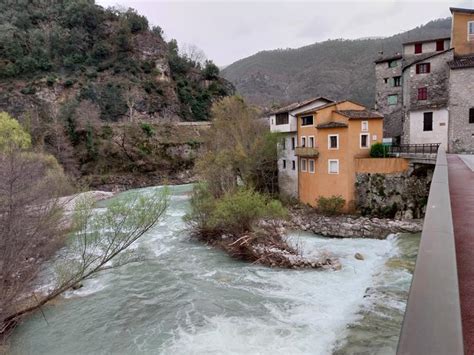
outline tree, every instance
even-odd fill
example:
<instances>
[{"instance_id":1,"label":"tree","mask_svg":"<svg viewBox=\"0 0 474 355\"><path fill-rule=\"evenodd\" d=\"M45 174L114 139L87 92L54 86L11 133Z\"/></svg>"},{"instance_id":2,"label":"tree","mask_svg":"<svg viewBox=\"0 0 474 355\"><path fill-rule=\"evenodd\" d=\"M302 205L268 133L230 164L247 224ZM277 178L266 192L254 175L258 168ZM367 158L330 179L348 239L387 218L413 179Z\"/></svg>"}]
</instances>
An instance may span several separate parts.
<instances>
[{"instance_id":1,"label":"tree","mask_svg":"<svg viewBox=\"0 0 474 355\"><path fill-rule=\"evenodd\" d=\"M134 115L134 109L137 103L137 102L141 97L140 92L137 87L129 85L125 88L123 96L129 111L129 117L130 123L134 121L133 113Z\"/></svg>"},{"instance_id":2,"label":"tree","mask_svg":"<svg viewBox=\"0 0 474 355\"><path fill-rule=\"evenodd\" d=\"M7 335L22 316L34 311L72 287L77 287L83 281L108 268L120 266L135 260L126 250L147 232L162 217L168 206L168 193L166 187L142 196L130 194L116 199L109 204L105 211L96 214L92 209L94 201L86 197L80 198L75 204L76 208L71 223L63 211L66 206L72 203L71 198L59 198L71 191L60 166L52 156L27 150L27 133L15 126L13 130L16 134L9 134L3 131L11 131L10 125L0 125L0 137L12 137L2 146L10 148L0 151L0 337ZM55 267L55 287L44 294L38 295L34 292L38 275L48 259ZM65 251L56 256L58 249L65 245Z\"/></svg>"},{"instance_id":3,"label":"tree","mask_svg":"<svg viewBox=\"0 0 474 355\"><path fill-rule=\"evenodd\" d=\"M4 112L0 112L0 152L5 152L18 149L25 149L30 147L31 143L31 138L29 134L23 129L18 121L11 117L8 113Z\"/></svg>"},{"instance_id":4,"label":"tree","mask_svg":"<svg viewBox=\"0 0 474 355\"><path fill-rule=\"evenodd\" d=\"M208 80L213 80L218 78L219 74L219 68L214 64L212 60L207 60L206 59L205 64L203 71L203 74L207 81Z\"/></svg>"},{"instance_id":5,"label":"tree","mask_svg":"<svg viewBox=\"0 0 474 355\"><path fill-rule=\"evenodd\" d=\"M276 193L277 183L277 146L278 136L269 132L268 128L262 121L258 120L258 113L255 109L248 107L240 97L226 97L212 106L212 125L205 140L203 153L197 162L198 173L208 182L209 188L213 195L217 197L236 189L239 184L253 188L260 192Z\"/></svg>"},{"instance_id":6,"label":"tree","mask_svg":"<svg viewBox=\"0 0 474 355\"><path fill-rule=\"evenodd\" d=\"M179 51L179 54L183 57L187 59L191 62L192 62L194 66L203 66L206 61L206 56L203 50L201 49L197 46L193 44L188 44L184 43L181 47Z\"/></svg>"}]
</instances>

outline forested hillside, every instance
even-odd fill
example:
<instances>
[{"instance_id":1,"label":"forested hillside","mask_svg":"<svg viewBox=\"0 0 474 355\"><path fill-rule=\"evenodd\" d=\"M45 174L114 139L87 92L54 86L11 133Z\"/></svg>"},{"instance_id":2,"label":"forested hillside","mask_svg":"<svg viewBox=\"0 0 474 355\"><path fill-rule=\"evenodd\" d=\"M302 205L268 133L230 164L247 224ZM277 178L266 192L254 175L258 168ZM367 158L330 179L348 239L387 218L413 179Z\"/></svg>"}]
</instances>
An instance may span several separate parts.
<instances>
[{"instance_id":1,"label":"forested hillside","mask_svg":"<svg viewBox=\"0 0 474 355\"><path fill-rule=\"evenodd\" d=\"M323 96L335 99L349 98L372 107L374 100L374 61L379 57L381 51L385 55L391 55L401 51L401 43L409 41L423 39L450 36L451 19L439 19L403 33L386 38L351 40L330 40L296 49L283 49L268 51L263 51L234 63L225 68L222 73L224 77L232 82L236 87L238 92L251 102L257 104L268 107L274 105L316 96Z\"/></svg>"},{"instance_id":2,"label":"forested hillside","mask_svg":"<svg viewBox=\"0 0 474 355\"><path fill-rule=\"evenodd\" d=\"M7 111L27 127L35 145L55 155L69 173L78 176L93 174L108 175L122 171L145 172L169 166L173 160L167 153L156 133L167 131L166 144L174 144L173 135L180 134L171 130L156 129L152 126L166 122L208 120L210 108L214 101L233 92L233 86L219 75L219 68L211 61L205 60L201 53L182 53L176 41L164 42L161 27L150 27L146 18L132 9L104 8L95 4L95 0L5 0L0 2L0 111ZM176 143L182 143L182 137L176 137Z\"/></svg>"}]
</instances>

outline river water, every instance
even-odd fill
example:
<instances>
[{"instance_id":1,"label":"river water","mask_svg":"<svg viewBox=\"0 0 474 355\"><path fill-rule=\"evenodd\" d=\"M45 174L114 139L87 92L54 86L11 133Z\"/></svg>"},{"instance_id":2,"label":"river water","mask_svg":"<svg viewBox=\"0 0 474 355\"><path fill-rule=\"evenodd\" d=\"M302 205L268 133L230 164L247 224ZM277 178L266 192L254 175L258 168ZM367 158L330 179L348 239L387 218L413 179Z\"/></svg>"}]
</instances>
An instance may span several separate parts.
<instances>
[{"instance_id":1,"label":"river water","mask_svg":"<svg viewBox=\"0 0 474 355\"><path fill-rule=\"evenodd\" d=\"M251 265L233 260L222 252L190 240L182 219L187 210L191 185L171 187L172 196L171 203L165 219L138 242L135 248L146 260L108 271L85 283L82 289L67 293L65 299L44 308L45 320L41 313L34 314L17 329L12 338L11 349L12 354L296 354L391 354L395 351L420 235L392 236L384 240L358 239L329 239L306 233L292 232L289 237L307 254L317 254L322 251L336 255L341 259L342 269L338 271L283 270ZM366 258L361 261L354 258L357 251Z\"/></svg>"}]
</instances>

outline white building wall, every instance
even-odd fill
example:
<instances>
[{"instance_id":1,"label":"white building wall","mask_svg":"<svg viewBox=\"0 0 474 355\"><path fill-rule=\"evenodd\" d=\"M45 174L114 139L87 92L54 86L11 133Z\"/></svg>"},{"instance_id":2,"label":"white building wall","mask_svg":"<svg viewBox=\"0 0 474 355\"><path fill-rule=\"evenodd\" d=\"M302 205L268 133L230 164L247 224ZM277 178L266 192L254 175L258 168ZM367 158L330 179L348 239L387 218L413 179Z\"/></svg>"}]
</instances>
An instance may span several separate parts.
<instances>
[{"instance_id":1,"label":"white building wall","mask_svg":"<svg viewBox=\"0 0 474 355\"><path fill-rule=\"evenodd\" d=\"M409 117L410 133L410 139L409 143L413 144L441 143L444 149L448 149L447 143L448 141L448 135L449 113L447 109L443 108L444 109L434 110L412 111L408 113ZM423 131L424 112L433 112L433 131Z\"/></svg>"},{"instance_id":2,"label":"white building wall","mask_svg":"<svg viewBox=\"0 0 474 355\"><path fill-rule=\"evenodd\" d=\"M295 138L295 147L298 146L297 137L297 121L296 114L327 104L327 100L317 100L309 104L289 112L289 120L288 124L280 125L276 125L276 115L270 115L269 118L271 132L278 132L283 134L282 139L285 139L285 149L282 149L282 144L280 143L279 148L278 171L279 188L281 193L288 196L298 198L298 159L295 155L295 149L292 148L292 138ZM283 160L286 160L286 168L283 167ZM295 167L293 170L293 161Z\"/></svg>"},{"instance_id":3,"label":"white building wall","mask_svg":"<svg viewBox=\"0 0 474 355\"><path fill-rule=\"evenodd\" d=\"M418 53L420 54L434 52L436 52L436 41L429 41L431 42L426 42L422 43L422 53ZM403 46L403 54L406 55L411 55L415 54L415 45L414 43L412 44L407 44ZM444 43L444 50L446 50L450 48L450 40L445 38Z\"/></svg>"},{"instance_id":4,"label":"white building wall","mask_svg":"<svg viewBox=\"0 0 474 355\"><path fill-rule=\"evenodd\" d=\"M296 198L298 197L298 163L297 156L295 156L295 151L292 147L292 138L296 139L295 140L295 145L297 145L297 132L292 132L290 133L285 133L283 137L281 138L285 140L285 149L282 149L282 145L280 143L279 149L278 172L278 179L280 192L288 196ZM283 160L287 161L286 162L286 168L284 168Z\"/></svg>"}]
</instances>

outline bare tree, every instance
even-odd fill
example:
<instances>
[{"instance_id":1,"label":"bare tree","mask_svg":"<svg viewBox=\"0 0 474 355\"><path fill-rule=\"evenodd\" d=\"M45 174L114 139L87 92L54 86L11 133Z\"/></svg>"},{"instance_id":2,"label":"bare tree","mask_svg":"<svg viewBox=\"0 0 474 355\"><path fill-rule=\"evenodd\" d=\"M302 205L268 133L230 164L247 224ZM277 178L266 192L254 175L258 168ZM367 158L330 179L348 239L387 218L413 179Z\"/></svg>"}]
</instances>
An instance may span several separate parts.
<instances>
[{"instance_id":1,"label":"bare tree","mask_svg":"<svg viewBox=\"0 0 474 355\"><path fill-rule=\"evenodd\" d=\"M66 181L59 166L53 157L41 154L37 154L16 150L0 155L0 289L0 319L4 320L8 315L15 313L22 304L27 303L29 298L23 296L32 294L34 281L37 277L42 262L49 259L60 246L63 241L64 230L61 226L61 207L58 202L57 197L69 191ZM10 328L11 323L0 322L0 335Z\"/></svg>"},{"instance_id":2,"label":"bare tree","mask_svg":"<svg viewBox=\"0 0 474 355\"><path fill-rule=\"evenodd\" d=\"M82 100L74 111L74 118L76 126L76 129L81 130L85 130L89 127L97 128L101 124L100 115L101 111L98 105L89 100Z\"/></svg>"},{"instance_id":3,"label":"bare tree","mask_svg":"<svg viewBox=\"0 0 474 355\"><path fill-rule=\"evenodd\" d=\"M201 49L197 46L193 44L188 44L184 43L180 48L180 54L196 64L196 65L203 66L207 58L203 50Z\"/></svg>"},{"instance_id":4,"label":"bare tree","mask_svg":"<svg viewBox=\"0 0 474 355\"><path fill-rule=\"evenodd\" d=\"M141 97L140 91L139 91L137 87L128 85L130 86L127 86L123 93L126 104L128 108L129 114L129 118L130 122L134 122L134 109L138 101Z\"/></svg>"},{"instance_id":5,"label":"bare tree","mask_svg":"<svg viewBox=\"0 0 474 355\"><path fill-rule=\"evenodd\" d=\"M110 203L106 211L96 214L92 207L94 201L84 198L77 203L72 223L68 223L63 213L64 204L70 201L58 197L70 192L61 167L53 156L27 151L31 139L27 133L21 129L17 121L5 114L0 115L0 341L11 331L22 316L38 309L70 288L75 287L83 281L106 269L123 265L134 260L127 252L128 248L151 228L165 212L168 205L168 189L160 189L144 195L129 194ZM47 260L52 261L56 268L55 287L44 294L37 295L34 290L40 281L38 275ZM56 254L59 248L65 245L64 252ZM71 238L65 238L66 233L72 233Z\"/></svg>"}]
</instances>

